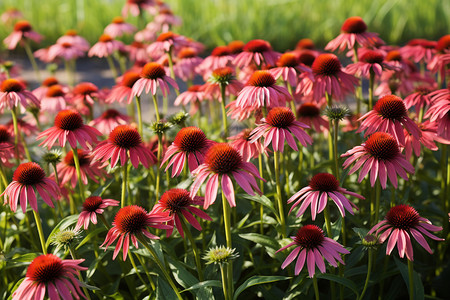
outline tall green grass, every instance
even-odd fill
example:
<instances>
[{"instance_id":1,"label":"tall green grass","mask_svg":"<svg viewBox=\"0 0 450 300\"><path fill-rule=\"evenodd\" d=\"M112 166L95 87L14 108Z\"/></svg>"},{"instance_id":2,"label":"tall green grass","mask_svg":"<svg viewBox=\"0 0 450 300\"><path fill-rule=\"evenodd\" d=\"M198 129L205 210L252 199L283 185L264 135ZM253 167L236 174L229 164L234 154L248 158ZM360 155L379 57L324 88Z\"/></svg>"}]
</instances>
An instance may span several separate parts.
<instances>
[{"instance_id":1,"label":"tall green grass","mask_svg":"<svg viewBox=\"0 0 450 300\"><path fill-rule=\"evenodd\" d=\"M413 38L424 38L436 40L445 34L450 33L450 0L276 0L166 0L176 14L183 19L183 25L175 30L180 33L204 43L210 48L237 39L245 41L256 38L268 39L278 51L293 48L299 39L307 37L312 38L319 46L323 46L330 40L339 34L341 24L347 17L359 15L367 22L370 31L378 32L383 39L391 44L401 44ZM0 5L1 13L8 7L15 7L23 11L37 31L46 36L45 45L50 45L68 29L75 28L92 43L96 41L105 27L115 15L119 15L125 0L1 0ZM0 26L0 38L5 38L12 28ZM132 18L129 21L136 24L136 20Z\"/></svg>"}]
</instances>

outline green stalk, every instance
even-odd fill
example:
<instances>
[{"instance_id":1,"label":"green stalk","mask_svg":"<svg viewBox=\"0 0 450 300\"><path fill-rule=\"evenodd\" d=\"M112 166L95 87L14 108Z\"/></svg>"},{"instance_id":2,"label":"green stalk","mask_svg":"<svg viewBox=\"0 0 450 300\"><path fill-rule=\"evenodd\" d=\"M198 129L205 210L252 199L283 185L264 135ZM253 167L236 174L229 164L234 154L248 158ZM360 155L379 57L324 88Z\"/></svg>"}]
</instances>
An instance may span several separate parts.
<instances>
[{"instance_id":1,"label":"green stalk","mask_svg":"<svg viewBox=\"0 0 450 300\"><path fill-rule=\"evenodd\" d=\"M228 293L228 282L227 273L226 273L223 265L221 264L220 263L220 268L222 280L222 287L224 295L224 299L227 300L231 299Z\"/></svg>"},{"instance_id":2,"label":"green stalk","mask_svg":"<svg viewBox=\"0 0 450 300\"><path fill-rule=\"evenodd\" d=\"M64 64L67 76L68 81L68 85L71 87L75 86L74 85L74 79L70 64L70 62L66 60L64 60Z\"/></svg>"},{"instance_id":3,"label":"green stalk","mask_svg":"<svg viewBox=\"0 0 450 300\"><path fill-rule=\"evenodd\" d=\"M158 150L157 155L156 174L156 181L155 194L156 200L155 204L159 199L160 180L161 175L160 168L159 169L161 157L162 151L162 140L161 142L162 137L161 134L158 134Z\"/></svg>"},{"instance_id":4,"label":"green stalk","mask_svg":"<svg viewBox=\"0 0 450 300\"><path fill-rule=\"evenodd\" d=\"M373 264L373 254L374 254L372 249L368 249L368 267L367 271L366 278L363 290L360 295L359 300L362 300L364 296L367 289L370 278L372 268Z\"/></svg>"},{"instance_id":5,"label":"green stalk","mask_svg":"<svg viewBox=\"0 0 450 300\"><path fill-rule=\"evenodd\" d=\"M47 250L45 246L45 240L42 225L39 214L39 212L33 210L33 214L36 222L38 232L41 245L44 256L45 255L47 254Z\"/></svg>"},{"instance_id":6,"label":"green stalk","mask_svg":"<svg viewBox=\"0 0 450 300\"><path fill-rule=\"evenodd\" d=\"M156 94L154 94L152 95L154 107L155 108L156 120L158 123L160 120L159 110L158 107L158 103L157 99Z\"/></svg>"},{"instance_id":7,"label":"green stalk","mask_svg":"<svg viewBox=\"0 0 450 300\"><path fill-rule=\"evenodd\" d=\"M138 259L145 272L148 279L150 283L152 291L155 291L156 289L155 285L153 281L145 264L145 263L140 256L141 255L136 254L136 256Z\"/></svg>"},{"instance_id":8,"label":"green stalk","mask_svg":"<svg viewBox=\"0 0 450 300\"><path fill-rule=\"evenodd\" d=\"M133 257L133 255L131 251L129 251L128 256L130 261L132 265L135 270L136 274L142 283L146 286L147 290L150 290L150 288L146 282L144 280L140 274L137 267ZM152 290L155 291L154 287L153 286ZM136 256L138 256L137 253Z\"/></svg>"},{"instance_id":9,"label":"green stalk","mask_svg":"<svg viewBox=\"0 0 450 300\"><path fill-rule=\"evenodd\" d=\"M75 260L77 259L75 255L74 248L73 250L71 246L69 246L69 252L73 260ZM83 291L88 300L91 300L88 290L87 291L86 287L82 286ZM80 281L83 282L83 279L79 270L78 272L77 270L77 274Z\"/></svg>"},{"instance_id":10,"label":"green stalk","mask_svg":"<svg viewBox=\"0 0 450 300\"><path fill-rule=\"evenodd\" d=\"M37 64L30 46L28 41L25 37L23 45L29 60L30 60L30 64L31 63L34 70L37 78L40 83L41 79L41 78L39 69Z\"/></svg>"},{"instance_id":11,"label":"green stalk","mask_svg":"<svg viewBox=\"0 0 450 300\"><path fill-rule=\"evenodd\" d=\"M408 259L408 268L409 286L409 298L410 300L414 300L414 277L413 271L414 273L413 267L413 263L412 261Z\"/></svg>"},{"instance_id":12,"label":"green stalk","mask_svg":"<svg viewBox=\"0 0 450 300\"><path fill-rule=\"evenodd\" d=\"M373 70L370 70L369 85L369 104L368 111L372 110L373 106L374 94L374 84L375 74Z\"/></svg>"},{"instance_id":13,"label":"green stalk","mask_svg":"<svg viewBox=\"0 0 450 300\"><path fill-rule=\"evenodd\" d=\"M361 78L358 78L359 85L356 88L355 96L356 100L356 114L359 115L361 111L361 107L362 95L363 95L362 90ZM353 54L354 54L353 58L353 62L355 63L358 62L357 48L357 44L355 43L353 50Z\"/></svg>"},{"instance_id":14,"label":"green stalk","mask_svg":"<svg viewBox=\"0 0 450 300\"><path fill-rule=\"evenodd\" d=\"M225 105L226 99L225 95L226 85L224 84L220 84L221 96L222 99L221 104L222 113L223 125L224 140L225 142L227 141L228 133L227 117L226 112L226 107L225 109L226 103Z\"/></svg>"},{"instance_id":15,"label":"green stalk","mask_svg":"<svg viewBox=\"0 0 450 300\"><path fill-rule=\"evenodd\" d=\"M313 279L313 283L315 295L315 299L318 300L320 300L320 294L319 292L317 279L315 275L314 275L312 279Z\"/></svg>"},{"instance_id":16,"label":"green stalk","mask_svg":"<svg viewBox=\"0 0 450 300\"><path fill-rule=\"evenodd\" d=\"M230 207L228 202L223 191L222 192L222 200L223 210L224 222L226 241L227 247L231 249L232 247L231 229L230 212ZM231 296L233 293L233 275L232 264L230 261L227 265L227 274L229 293Z\"/></svg>"},{"instance_id":17,"label":"green stalk","mask_svg":"<svg viewBox=\"0 0 450 300\"><path fill-rule=\"evenodd\" d=\"M199 277L199 281L204 281L204 278L201 264L200 255L194 239L191 233L189 228L186 223L183 215L179 214L178 216L184 232L188 238L192 247L192 248L194 255L197 268L197 272Z\"/></svg>"},{"instance_id":18,"label":"green stalk","mask_svg":"<svg viewBox=\"0 0 450 300\"><path fill-rule=\"evenodd\" d=\"M337 120L334 120L333 142L333 152L334 168L335 168L334 172L334 176L338 179L339 179L339 159L337 151L338 147L338 136L339 124L339 120L335 119Z\"/></svg>"},{"instance_id":19,"label":"green stalk","mask_svg":"<svg viewBox=\"0 0 450 300\"><path fill-rule=\"evenodd\" d=\"M274 161L275 175L276 181L277 201L280 216L282 235L283 238L286 238L286 224L283 205L281 188L280 177L279 159L279 155L278 151L274 151Z\"/></svg>"},{"instance_id":20,"label":"green stalk","mask_svg":"<svg viewBox=\"0 0 450 300\"><path fill-rule=\"evenodd\" d=\"M115 80L118 76L118 73L116 68L114 64L114 62L111 56L109 55L107 56L106 57L107 61L111 71L113 75L113 77Z\"/></svg>"},{"instance_id":21,"label":"green stalk","mask_svg":"<svg viewBox=\"0 0 450 300\"><path fill-rule=\"evenodd\" d=\"M260 204L260 233L263 234L264 234L264 224L263 220L264 212L264 208L263 204ZM263 175L262 156L262 154L259 154L258 159L259 167L259 171L262 177ZM263 195L264 193L264 183L261 179L260 184L260 189Z\"/></svg>"},{"instance_id":22,"label":"green stalk","mask_svg":"<svg viewBox=\"0 0 450 300\"><path fill-rule=\"evenodd\" d=\"M14 134L14 140L17 163L19 164L20 163L19 152L19 135L20 133L18 127L18 120L16 111L16 107L12 107L11 110L12 118L13 122Z\"/></svg>"},{"instance_id":23,"label":"green stalk","mask_svg":"<svg viewBox=\"0 0 450 300\"><path fill-rule=\"evenodd\" d=\"M122 209L125 205L126 199L127 186L128 174L128 161L126 161L122 167L123 175L122 181L121 200L121 207Z\"/></svg>"},{"instance_id":24,"label":"green stalk","mask_svg":"<svg viewBox=\"0 0 450 300\"><path fill-rule=\"evenodd\" d=\"M375 208L375 216L374 223L372 224L376 224L378 221L379 217L380 203L381 187L381 183L379 182L377 183L376 181L376 191Z\"/></svg>"},{"instance_id":25,"label":"green stalk","mask_svg":"<svg viewBox=\"0 0 450 300\"><path fill-rule=\"evenodd\" d=\"M84 201L85 197L84 184L82 181L81 171L79 159L78 154L76 146L75 148L72 148L73 156L74 161L76 169L78 180L79 189L80 193L80 197L81 201Z\"/></svg>"},{"instance_id":26,"label":"green stalk","mask_svg":"<svg viewBox=\"0 0 450 300\"><path fill-rule=\"evenodd\" d=\"M328 202L324 209L324 217L326 226L327 234L329 238L333 239L331 224L330 216L329 211L329 209ZM335 290L336 290L334 281L330 281L330 285L332 297L332 299L336 299L336 294ZM334 271L332 271L331 274L334 274Z\"/></svg>"},{"instance_id":27,"label":"green stalk","mask_svg":"<svg viewBox=\"0 0 450 300\"><path fill-rule=\"evenodd\" d=\"M141 104L140 97L138 96L136 96L136 103L138 118L138 129L139 133L143 138L143 130L142 115Z\"/></svg>"},{"instance_id":28,"label":"green stalk","mask_svg":"<svg viewBox=\"0 0 450 300\"><path fill-rule=\"evenodd\" d=\"M333 158L333 138L331 134L329 134L328 137L329 158L330 162ZM332 96L325 92L326 99L327 103L327 106L331 108L332 106ZM333 123L332 119L329 119L329 127L330 129L333 128Z\"/></svg>"},{"instance_id":29,"label":"green stalk","mask_svg":"<svg viewBox=\"0 0 450 300\"><path fill-rule=\"evenodd\" d=\"M53 169L54 169L55 177L55 181L58 187L60 186L59 182L58 173L56 166L56 163L52 163ZM65 218L64 217L60 201L58 200L56 200L58 208L58 210L60 214L61 218Z\"/></svg>"}]
</instances>

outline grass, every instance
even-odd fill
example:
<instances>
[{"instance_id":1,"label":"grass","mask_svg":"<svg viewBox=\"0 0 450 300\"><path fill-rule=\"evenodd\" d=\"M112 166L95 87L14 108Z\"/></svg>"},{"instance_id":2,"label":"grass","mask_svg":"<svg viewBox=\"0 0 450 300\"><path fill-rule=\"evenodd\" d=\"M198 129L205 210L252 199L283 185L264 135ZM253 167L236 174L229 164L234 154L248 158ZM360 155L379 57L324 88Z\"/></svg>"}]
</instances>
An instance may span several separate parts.
<instances>
[{"instance_id":1,"label":"grass","mask_svg":"<svg viewBox=\"0 0 450 300\"><path fill-rule=\"evenodd\" d=\"M167 0L176 15L183 19L183 25L175 31L204 43L209 49L236 39L246 41L257 38L269 40L277 50L292 49L298 40L305 37L312 38L321 48L330 40L339 34L341 24L349 16L360 15L369 26L369 31L378 32L385 41L391 44L403 44L413 38L424 38L436 40L448 33L450 26L450 1L434 0L303 0L210 0L206 1L192 0ZM30 0L2 0L0 4L1 13L8 7L15 7L21 10L37 31L46 36L45 46L51 44L68 29L75 28L92 43L95 43L105 27L115 15L119 15L125 0L48 0L44 1ZM6 37L11 28L0 26L0 39ZM136 24L136 19L130 18L130 22Z\"/></svg>"}]
</instances>

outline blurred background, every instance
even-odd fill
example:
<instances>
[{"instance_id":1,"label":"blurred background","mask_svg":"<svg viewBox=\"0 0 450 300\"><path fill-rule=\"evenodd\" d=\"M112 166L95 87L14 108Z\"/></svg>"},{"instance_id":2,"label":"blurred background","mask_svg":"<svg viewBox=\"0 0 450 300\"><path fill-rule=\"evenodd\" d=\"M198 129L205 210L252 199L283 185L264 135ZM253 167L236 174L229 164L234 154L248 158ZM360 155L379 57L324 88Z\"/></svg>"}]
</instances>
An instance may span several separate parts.
<instances>
[{"instance_id":1,"label":"blurred background","mask_svg":"<svg viewBox=\"0 0 450 300\"><path fill-rule=\"evenodd\" d=\"M368 26L368 31L379 33L381 38L389 44L401 45L413 38L423 38L435 40L450 32L450 0L271 0L165 0L175 15L180 16L184 24L172 30L179 33L205 44L208 50L218 45L222 45L234 40L247 41L258 38L268 40L276 50L281 51L294 48L300 38L311 38L320 48L340 33L340 27L346 18L356 15L362 17ZM93 45L106 27L115 16L119 16L126 0L0 0L0 13L11 8L18 8L32 25L34 30L46 37L40 47L44 47L52 44L69 29L75 29ZM0 28L1 41L12 31L12 26L2 26ZM125 20L136 25L138 21L135 17L129 17ZM152 21L147 13L147 22Z\"/></svg>"}]
</instances>

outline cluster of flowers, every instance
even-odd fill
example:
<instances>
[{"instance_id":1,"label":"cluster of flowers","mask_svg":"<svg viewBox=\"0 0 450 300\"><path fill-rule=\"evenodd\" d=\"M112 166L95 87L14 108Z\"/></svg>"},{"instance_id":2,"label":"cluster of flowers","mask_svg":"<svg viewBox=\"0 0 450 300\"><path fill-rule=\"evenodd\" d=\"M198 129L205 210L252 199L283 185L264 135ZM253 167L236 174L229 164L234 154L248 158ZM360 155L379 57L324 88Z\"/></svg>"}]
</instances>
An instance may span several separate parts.
<instances>
[{"instance_id":1,"label":"cluster of flowers","mask_svg":"<svg viewBox=\"0 0 450 300\"><path fill-rule=\"evenodd\" d=\"M414 40L403 47L387 46L375 33L367 32L367 26L360 17L351 17L344 22L340 35L324 48L329 51L345 52L355 62L343 68L337 55L318 51L311 40L301 40L293 51L279 53L273 50L269 42L258 39L247 42L233 41L229 45L216 47L208 56L202 58L203 45L171 31L180 21L163 2L143 1L127 1L121 16L114 19L93 47L74 31L70 30L50 47L36 51L35 56L45 62L73 61L84 55L124 59L134 65L116 79L117 84L110 89L101 89L87 81L69 87L53 77L45 79L40 87L30 92L15 68L7 67L0 75L0 112L11 111L13 120L0 128L0 149L1 165L10 168L15 167L12 181L1 194L14 213L19 203L24 213L29 203L33 211L38 212L37 193L51 207L79 186L106 179L119 163L124 170L124 183L129 160L136 170L141 163L146 169L171 169L172 178L189 172L193 178L190 190L174 188L166 191L150 212L139 206L122 203L102 246L108 247L118 240L113 253L114 259L122 249L125 261L131 241L137 249L139 240L160 238L148 231L148 227L166 230L169 237L175 228L184 237L185 220L198 230L203 230L195 216L208 221L213 219L196 205L206 210L215 202L220 187L230 207L237 206L234 181L249 195L262 194L257 180L265 181L264 177L251 161L263 155L270 157L286 151L285 143L295 152L313 143L313 136L328 135L333 119L322 115L321 111L333 101L343 101L354 92L362 77L379 84L371 92L380 98L364 115L355 114L345 120L345 131L364 132L365 142L341 155L347 158L343 165L352 174L359 170L358 183L369 175L372 188L378 182L384 190L389 182L395 187L399 184L397 175L406 180L415 170L409 161L413 154L419 158L422 146L434 151L438 150L436 143L450 144L450 87L439 89L443 83L434 81L437 73L445 76L446 67L450 62L450 34L437 41ZM223 105L229 118L241 121L250 119L252 126L229 138L229 143L213 141L200 128L193 126L180 128L171 144L160 147L151 142L145 143L142 124L131 123L131 116L110 108L94 119L94 108L125 102L131 104L147 94L165 96L178 87L176 80L190 83L203 77L204 85L191 85L176 97L174 105L191 105L190 115L198 114L204 101ZM50 298L58 299L58 294L84 296L74 275L85 268L78 265L84 260L62 260L51 254L38 256L29 267L25 279L14 294L14 299L32 296L42 299L47 291ZM371 229L381 243L388 239L387 254L397 245L399 255L413 261L411 236L431 254L431 248L422 235L441 241L431 233L442 229L421 216L410 205L398 205L391 208L384 219ZM283 269L297 258L294 274L299 275L306 262L309 276L314 277L316 264L321 273L326 271L324 259L334 267L343 262L340 255L351 253L317 226L310 224L300 228L290 243L277 251L296 246L281 265ZM343 218L348 211L351 215L357 207L347 197L365 198L340 186L337 174L319 173L310 178L309 185L299 190L286 203L292 203L289 213L297 209L296 217L303 216L310 206L312 222L325 210L330 198ZM30 159L25 139L33 136L49 149L57 146L69 150L62 161L54 160L54 173L47 177L43 168ZM97 225L97 219L108 206L119 206L119 201L81 194L84 204L75 229L88 229L90 222ZM12 34L3 41L10 50L33 41L40 42L41 38L26 21L17 21ZM142 31L124 21L127 14L140 15L144 10L156 15ZM116 38L133 33L135 41L127 46ZM197 196L206 181L203 197ZM421 72L414 63L426 66ZM54 126L42 130L52 120ZM162 134L158 133L159 144L163 143Z\"/></svg>"}]
</instances>

